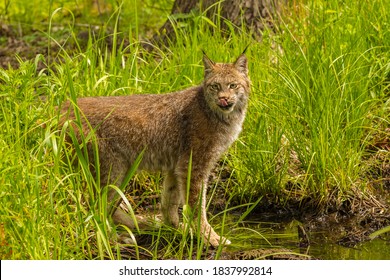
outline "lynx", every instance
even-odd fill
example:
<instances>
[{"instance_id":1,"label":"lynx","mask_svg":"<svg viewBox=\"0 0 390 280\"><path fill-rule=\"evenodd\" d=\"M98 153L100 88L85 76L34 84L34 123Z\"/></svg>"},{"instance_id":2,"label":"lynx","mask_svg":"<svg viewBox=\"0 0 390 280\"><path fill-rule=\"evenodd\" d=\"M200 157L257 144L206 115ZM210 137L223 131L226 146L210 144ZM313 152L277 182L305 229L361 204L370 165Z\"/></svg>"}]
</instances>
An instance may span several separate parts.
<instances>
[{"instance_id":1,"label":"lynx","mask_svg":"<svg viewBox=\"0 0 390 280\"><path fill-rule=\"evenodd\" d=\"M161 197L161 210L164 223L175 227L179 227L179 207L187 201L195 216L196 221L193 226L200 225L199 229L205 242L215 247L221 244L230 244L229 240L218 235L208 222L206 214L206 197L208 178L212 169L222 155L236 139L241 131L246 112L250 88L250 80L248 76L247 58L243 52L234 63L214 63L205 53L203 57L204 69L204 80L202 84L181 91L164 94L146 94L122 96L78 98L77 103L81 118L80 128L75 130L79 138L81 133L88 135L92 128L97 142L100 167L100 177L101 187L110 184L119 185L139 154L144 153L138 169L150 171L159 171L165 175ZM131 228L134 224L130 216L118 207L113 214L113 221L117 224L123 224ZM63 119L76 120L74 109L67 101L62 107ZM190 155L192 167L189 192L187 195L187 180ZM108 200L113 200L116 192L112 191L108 196Z\"/></svg>"}]
</instances>

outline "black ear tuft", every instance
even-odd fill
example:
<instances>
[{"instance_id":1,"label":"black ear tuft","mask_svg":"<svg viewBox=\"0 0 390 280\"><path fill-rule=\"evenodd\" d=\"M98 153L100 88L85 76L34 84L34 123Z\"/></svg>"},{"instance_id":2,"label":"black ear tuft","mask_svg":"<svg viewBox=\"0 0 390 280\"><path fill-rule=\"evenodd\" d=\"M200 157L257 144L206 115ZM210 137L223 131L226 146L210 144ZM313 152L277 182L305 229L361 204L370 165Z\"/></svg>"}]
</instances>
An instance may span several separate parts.
<instances>
[{"instance_id":1,"label":"black ear tuft","mask_svg":"<svg viewBox=\"0 0 390 280\"><path fill-rule=\"evenodd\" d=\"M244 49L242 52L242 54L246 54L245 53L249 47L251 43L249 43Z\"/></svg>"},{"instance_id":2,"label":"black ear tuft","mask_svg":"<svg viewBox=\"0 0 390 280\"><path fill-rule=\"evenodd\" d=\"M244 53L240 55L235 62L234 65L237 70L243 74L248 75L248 64L246 55Z\"/></svg>"},{"instance_id":3,"label":"black ear tuft","mask_svg":"<svg viewBox=\"0 0 390 280\"><path fill-rule=\"evenodd\" d=\"M202 49L203 54L203 58L204 68L205 76L207 76L213 69L215 65L215 61L214 63L206 54Z\"/></svg>"}]
</instances>

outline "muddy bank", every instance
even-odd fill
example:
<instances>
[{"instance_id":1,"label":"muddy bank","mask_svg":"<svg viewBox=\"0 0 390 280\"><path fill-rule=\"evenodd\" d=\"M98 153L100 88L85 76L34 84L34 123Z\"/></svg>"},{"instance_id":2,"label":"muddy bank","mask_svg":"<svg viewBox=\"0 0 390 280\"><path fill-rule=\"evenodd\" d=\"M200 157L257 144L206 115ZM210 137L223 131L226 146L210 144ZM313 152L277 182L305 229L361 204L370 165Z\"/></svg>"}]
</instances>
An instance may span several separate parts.
<instances>
[{"instance_id":1,"label":"muddy bank","mask_svg":"<svg viewBox=\"0 0 390 280\"><path fill-rule=\"evenodd\" d=\"M246 260L253 259L279 259L288 260L369 258L390 259L390 252L383 250L364 255L365 250L378 250L377 247L388 246L390 241L388 234L377 237L379 241L370 246L370 234L390 224L390 212L387 206L390 198L390 191L386 190L376 195L381 197L379 201L375 196L359 200L355 198L351 201L346 201L336 209L329 208L322 212L308 202L296 201L291 200L284 205L275 203L275 198L269 196L264 198L253 212L243 220L238 223L244 211L233 211L228 213L226 218L229 224L227 231L231 231L230 235L233 245L225 248L220 252L210 248L205 248L201 255L201 259L213 259L217 257L221 259ZM174 236L171 230L167 230L165 238L159 239L158 249L154 244L156 240L156 229L149 234L145 233L137 236L137 241L140 248L139 257L143 259L150 259L149 251L160 251L163 259L166 251L166 246L172 248L179 246L181 235ZM154 195L149 197L141 196L133 196L132 199L134 203L139 205L139 214L158 213L159 203L159 197ZM246 236L239 232L235 236L235 228L251 229L265 236L264 239L255 237L251 235ZM123 258L136 259L136 251L128 246L122 249ZM213 209L215 215L227 208L219 197L219 201ZM194 255L184 257L190 259L200 257L195 249Z\"/></svg>"}]
</instances>

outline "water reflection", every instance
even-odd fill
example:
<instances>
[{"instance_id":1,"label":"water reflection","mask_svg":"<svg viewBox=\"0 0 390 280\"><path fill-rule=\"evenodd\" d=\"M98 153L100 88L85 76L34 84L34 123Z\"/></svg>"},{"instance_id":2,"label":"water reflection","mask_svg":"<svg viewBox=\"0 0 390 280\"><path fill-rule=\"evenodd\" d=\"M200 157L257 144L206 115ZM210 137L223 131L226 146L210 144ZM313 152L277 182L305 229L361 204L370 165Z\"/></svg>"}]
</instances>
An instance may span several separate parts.
<instances>
[{"instance_id":1,"label":"water reflection","mask_svg":"<svg viewBox=\"0 0 390 280\"><path fill-rule=\"evenodd\" d=\"M302 243L302 237L298 235L298 229L301 223L295 220L291 222L287 223L275 223L254 221L252 222L245 222L242 227L233 229L230 233L234 237L236 246L231 250L249 250L259 248L286 248L296 253L309 255L315 259L334 260L390 260L390 234L386 234L373 240L361 243L354 247L345 247L337 244L335 240L332 236L331 229L327 232L306 232L309 239L309 244Z\"/></svg>"}]
</instances>

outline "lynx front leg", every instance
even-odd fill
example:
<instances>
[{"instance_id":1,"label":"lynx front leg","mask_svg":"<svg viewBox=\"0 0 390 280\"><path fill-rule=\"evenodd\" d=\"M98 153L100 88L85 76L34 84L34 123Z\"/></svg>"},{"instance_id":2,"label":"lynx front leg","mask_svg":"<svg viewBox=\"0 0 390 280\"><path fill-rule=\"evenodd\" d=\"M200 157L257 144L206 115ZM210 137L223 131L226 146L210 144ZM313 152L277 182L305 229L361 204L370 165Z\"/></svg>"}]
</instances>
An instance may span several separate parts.
<instances>
[{"instance_id":1,"label":"lynx front leg","mask_svg":"<svg viewBox=\"0 0 390 280\"><path fill-rule=\"evenodd\" d=\"M188 197L188 204L192 211L193 227L200 232L206 244L207 242L214 247L218 247L221 243L227 245L232 243L225 238L218 235L214 230L209 223L207 219L206 206L207 182L208 175L207 168L196 168L194 167L192 171L191 181ZM179 176L178 175L179 185L181 186L183 193L186 193L187 169L185 168L181 168L180 172L177 172ZM188 165L181 165L183 166L189 166ZM193 163L193 166L197 165Z\"/></svg>"},{"instance_id":2,"label":"lynx front leg","mask_svg":"<svg viewBox=\"0 0 390 280\"><path fill-rule=\"evenodd\" d=\"M171 171L166 174L166 176L164 180L164 184L161 199L161 207L164 223L171 225L178 228L179 222L179 215L178 210L179 206L183 204L183 194L179 187L175 176L173 171Z\"/></svg>"},{"instance_id":3,"label":"lynx front leg","mask_svg":"<svg viewBox=\"0 0 390 280\"><path fill-rule=\"evenodd\" d=\"M217 234L209 223L207 218L206 207L207 182L207 180L205 180L198 182L195 180L191 186L190 193L189 205L194 212L194 224L196 228L199 224L199 230L205 242L208 243L214 247L217 247L221 244L226 245L232 244L229 240ZM197 218L200 216L200 223Z\"/></svg>"}]
</instances>

